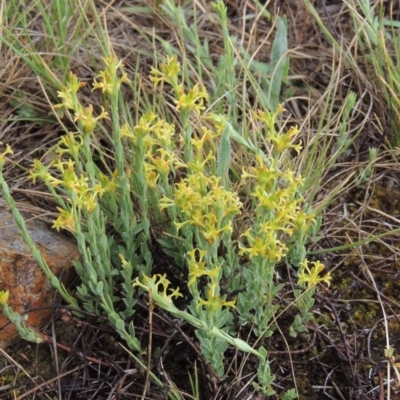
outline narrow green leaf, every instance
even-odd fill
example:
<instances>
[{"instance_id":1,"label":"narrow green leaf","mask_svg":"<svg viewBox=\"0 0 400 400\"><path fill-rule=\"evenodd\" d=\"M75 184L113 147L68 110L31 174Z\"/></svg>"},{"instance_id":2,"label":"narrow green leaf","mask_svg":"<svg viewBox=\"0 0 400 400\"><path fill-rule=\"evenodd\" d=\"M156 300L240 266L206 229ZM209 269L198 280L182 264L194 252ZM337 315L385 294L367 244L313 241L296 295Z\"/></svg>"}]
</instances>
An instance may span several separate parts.
<instances>
[{"instance_id":1,"label":"narrow green leaf","mask_svg":"<svg viewBox=\"0 0 400 400\"><path fill-rule=\"evenodd\" d=\"M286 65L288 57L287 54L288 47L287 34L287 22L286 17L282 18L278 16L277 25L277 30L273 44L271 55L271 66L273 70L273 75L271 81L269 97L270 97L270 103L273 108L272 112L275 111L279 104L279 97L281 90L282 82L285 77L285 71L287 71L287 67Z\"/></svg>"},{"instance_id":2,"label":"narrow green leaf","mask_svg":"<svg viewBox=\"0 0 400 400\"><path fill-rule=\"evenodd\" d=\"M227 124L222 135L218 153L217 170L217 177L224 177L227 172L229 168L230 161L231 155L231 147L229 135L229 125Z\"/></svg>"}]
</instances>

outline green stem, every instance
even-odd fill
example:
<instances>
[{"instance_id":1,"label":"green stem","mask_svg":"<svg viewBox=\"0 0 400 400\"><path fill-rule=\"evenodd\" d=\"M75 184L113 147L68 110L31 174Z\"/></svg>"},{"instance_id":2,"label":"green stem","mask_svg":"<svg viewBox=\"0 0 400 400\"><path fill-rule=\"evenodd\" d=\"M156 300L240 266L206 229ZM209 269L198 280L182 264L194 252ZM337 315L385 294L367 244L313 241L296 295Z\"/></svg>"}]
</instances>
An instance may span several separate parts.
<instances>
[{"instance_id":1,"label":"green stem","mask_svg":"<svg viewBox=\"0 0 400 400\"><path fill-rule=\"evenodd\" d=\"M9 186L4 179L2 172L3 167L3 163L0 163L0 185L5 199L12 213L14 219L19 229L24 242L30 250L34 259L39 265L44 273L51 283L54 288L56 288L65 301L74 308L80 310L77 301L70 295L65 287L52 272L30 236L27 228L24 219L17 208L9 190Z\"/></svg>"}]
</instances>

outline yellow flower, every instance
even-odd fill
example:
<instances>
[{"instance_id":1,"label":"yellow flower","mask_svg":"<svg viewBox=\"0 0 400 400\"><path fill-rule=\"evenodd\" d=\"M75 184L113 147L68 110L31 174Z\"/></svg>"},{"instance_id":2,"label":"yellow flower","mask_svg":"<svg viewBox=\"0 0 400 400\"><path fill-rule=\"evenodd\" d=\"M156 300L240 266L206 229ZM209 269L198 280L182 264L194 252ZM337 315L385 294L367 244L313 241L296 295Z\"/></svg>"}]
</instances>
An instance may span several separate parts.
<instances>
[{"instance_id":1,"label":"yellow flower","mask_svg":"<svg viewBox=\"0 0 400 400\"><path fill-rule=\"evenodd\" d=\"M9 297L9 292L8 290L6 291L0 291L0 306L5 306L3 305L7 304Z\"/></svg>"},{"instance_id":2,"label":"yellow flower","mask_svg":"<svg viewBox=\"0 0 400 400\"><path fill-rule=\"evenodd\" d=\"M208 100L208 94L204 88L200 89L200 85L197 83L192 89L185 93L182 84L178 86L176 96L178 100L175 100L176 106L176 110L180 109L201 112L205 109L204 100Z\"/></svg>"},{"instance_id":3,"label":"yellow flower","mask_svg":"<svg viewBox=\"0 0 400 400\"><path fill-rule=\"evenodd\" d=\"M207 251L195 248L191 251L187 252L188 260L189 274L189 278L188 286L190 286L197 281L196 280L202 276L207 275L210 279L215 279L218 277L220 270L219 266L212 269L208 269L205 267L206 263L202 260L207 253ZM196 260L196 253L198 253L198 260Z\"/></svg>"},{"instance_id":4,"label":"yellow flower","mask_svg":"<svg viewBox=\"0 0 400 400\"><path fill-rule=\"evenodd\" d=\"M268 159L268 164L266 164L263 158L259 154L256 157L256 167L250 167L247 173L243 168L242 178L243 180L250 179L255 179L256 183L261 189L269 191L273 186L277 180L281 177L282 173L276 170L275 162L273 158Z\"/></svg>"},{"instance_id":5,"label":"yellow flower","mask_svg":"<svg viewBox=\"0 0 400 400\"><path fill-rule=\"evenodd\" d=\"M269 232L258 232L262 235L255 236L253 237L250 229L240 236L245 236L250 247L245 247L240 244L239 255L243 255L247 253L250 260L254 257L261 256L266 258L270 262L279 262L287 253L288 249L284 243L277 239L273 231Z\"/></svg>"},{"instance_id":6,"label":"yellow flower","mask_svg":"<svg viewBox=\"0 0 400 400\"><path fill-rule=\"evenodd\" d=\"M194 190L183 180L175 185L174 194L174 201L175 205L181 209L183 213L189 214L199 203L202 197L200 193Z\"/></svg>"},{"instance_id":7,"label":"yellow flower","mask_svg":"<svg viewBox=\"0 0 400 400\"><path fill-rule=\"evenodd\" d=\"M205 227L205 217L203 213L203 210L199 208L195 208L190 215L190 219L189 222L193 225L203 228Z\"/></svg>"},{"instance_id":8,"label":"yellow flower","mask_svg":"<svg viewBox=\"0 0 400 400\"><path fill-rule=\"evenodd\" d=\"M6 144L6 148L4 152L0 154L0 162L3 163L4 163L5 159L5 156L8 154L13 154L13 152L11 148L8 144ZM3 142L0 142L0 146L2 143Z\"/></svg>"},{"instance_id":9,"label":"yellow flower","mask_svg":"<svg viewBox=\"0 0 400 400\"><path fill-rule=\"evenodd\" d=\"M160 199L159 204L160 210L163 210L169 207L175 206L176 205L174 200L170 199L166 197L164 197Z\"/></svg>"},{"instance_id":10,"label":"yellow flower","mask_svg":"<svg viewBox=\"0 0 400 400\"><path fill-rule=\"evenodd\" d=\"M71 90L73 94L76 94L81 87L85 87L86 85L86 83L82 82L80 82L75 74L70 71L68 75L68 86Z\"/></svg>"},{"instance_id":11,"label":"yellow flower","mask_svg":"<svg viewBox=\"0 0 400 400\"><path fill-rule=\"evenodd\" d=\"M57 207L57 209L60 213L59 217L55 220L53 225L52 227L56 229L58 231L60 231L60 229L65 229L75 233L76 229L75 222L72 212L70 212L61 208Z\"/></svg>"},{"instance_id":12,"label":"yellow flower","mask_svg":"<svg viewBox=\"0 0 400 400\"><path fill-rule=\"evenodd\" d=\"M57 97L61 98L63 103L55 105L54 108L56 109L64 107L68 109L72 109L72 111L75 107L74 100L71 89L65 86L63 86L61 90L57 92Z\"/></svg>"},{"instance_id":13,"label":"yellow flower","mask_svg":"<svg viewBox=\"0 0 400 400\"><path fill-rule=\"evenodd\" d=\"M184 297L179 291L179 288L173 289L167 288L171 282L166 278L166 274L163 275L159 274L154 274L152 278L143 274L142 283L139 278L136 278L132 286L134 287L138 286L144 289L149 292L155 302L160 306L168 310L173 304L172 298ZM159 285L163 285L163 291L159 290ZM166 294L168 290L171 294Z\"/></svg>"},{"instance_id":14,"label":"yellow flower","mask_svg":"<svg viewBox=\"0 0 400 400\"><path fill-rule=\"evenodd\" d=\"M313 214L308 214L307 212L303 211L299 211L294 219L293 224L295 231L298 232L303 235L307 232L311 224L312 225L315 221L315 215Z\"/></svg>"},{"instance_id":15,"label":"yellow flower","mask_svg":"<svg viewBox=\"0 0 400 400\"><path fill-rule=\"evenodd\" d=\"M204 228L201 229L202 234L209 244L214 244L216 240L218 240L225 231L232 231L232 224L229 220L224 227L217 228L217 218L215 214L205 214L204 217Z\"/></svg>"},{"instance_id":16,"label":"yellow flower","mask_svg":"<svg viewBox=\"0 0 400 400\"><path fill-rule=\"evenodd\" d=\"M145 164L145 179L148 186L154 189L157 189L157 185L159 177L159 175L154 168L154 167L146 163Z\"/></svg>"},{"instance_id":17,"label":"yellow flower","mask_svg":"<svg viewBox=\"0 0 400 400\"><path fill-rule=\"evenodd\" d=\"M78 197L77 202L77 206L78 206L85 210L89 213L91 213L95 211L98 205L97 201L95 199L96 194L90 193L86 193L85 195L81 196Z\"/></svg>"},{"instance_id":18,"label":"yellow flower","mask_svg":"<svg viewBox=\"0 0 400 400\"><path fill-rule=\"evenodd\" d=\"M178 232L183 226L184 226L190 223L192 221L188 220L187 221L179 222L175 221L174 224Z\"/></svg>"},{"instance_id":19,"label":"yellow flower","mask_svg":"<svg viewBox=\"0 0 400 400\"><path fill-rule=\"evenodd\" d=\"M50 175L49 172L49 168L43 164L40 160L36 159L35 158L32 167L29 172L30 177L35 185L36 179L39 178L44 182L48 182L48 179Z\"/></svg>"},{"instance_id":20,"label":"yellow flower","mask_svg":"<svg viewBox=\"0 0 400 400\"><path fill-rule=\"evenodd\" d=\"M175 133L175 126L172 124L170 124L165 121L161 119L160 118L157 125L154 129L154 134L161 143L161 146L164 148L169 149L173 143L173 137Z\"/></svg>"},{"instance_id":21,"label":"yellow flower","mask_svg":"<svg viewBox=\"0 0 400 400\"><path fill-rule=\"evenodd\" d=\"M154 69L156 68L151 68L150 82L151 80L154 84L154 87L157 87L158 83L162 82L166 82L172 84L176 82L178 75L180 71L180 64L177 59L177 54L172 57L166 56L166 62L160 64L160 70Z\"/></svg>"},{"instance_id":22,"label":"yellow flower","mask_svg":"<svg viewBox=\"0 0 400 400\"><path fill-rule=\"evenodd\" d=\"M309 263L307 259L304 259L304 261L300 263L300 270L298 274L298 284L303 287L305 283L309 289L310 288L316 285L321 282L325 282L329 287L330 285L331 275L328 273L321 277L320 274L325 268L323 264L318 261L312 262L313 266L310 270L308 265Z\"/></svg>"},{"instance_id":23,"label":"yellow flower","mask_svg":"<svg viewBox=\"0 0 400 400\"><path fill-rule=\"evenodd\" d=\"M97 89L101 89L104 94L106 92L111 95L116 95L120 87L121 83L126 82L130 82L126 74L127 73L122 73L122 77L118 79L118 70L122 69L123 65L121 60L119 60L112 56L108 56L110 57L102 58L103 63L106 67L104 71L101 71L97 77L99 80L94 79L93 87L92 91Z\"/></svg>"},{"instance_id":24,"label":"yellow flower","mask_svg":"<svg viewBox=\"0 0 400 400\"><path fill-rule=\"evenodd\" d=\"M110 178L105 175L101 172L98 173L98 178L105 193L112 193L116 192L119 187L118 178L118 171L116 170L115 169Z\"/></svg>"},{"instance_id":25,"label":"yellow flower","mask_svg":"<svg viewBox=\"0 0 400 400\"><path fill-rule=\"evenodd\" d=\"M167 150L163 148L159 148L156 152L160 155L154 156L148 153L147 157L152 163L159 174L166 176L169 174L171 168L176 164L177 158L175 154L171 151Z\"/></svg>"},{"instance_id":26,"label":"yellow flower","mask_svg":"<svg viewBox=\"0 0 400 400\"><path fill-rule=\"evenodd\" d=\"M293 145L292 142L293 139L297 134L299 132L297 126L295 126L290 128L287 132L283 133L277 132L279 133L271 133L268 138L274 145L274 151L281 154L285 150L289 148L293 148L299 153L302 147L301 143L297 145Z\"/></svg>"},{"instance_id":27,"label":"yellow flower","mask_svg":"<svg viewBox=\"0 0 400 400\"><path fill-rule=\"evenodd\" d=\"M214 151L210 150L207 155L205 159L198 158L194 161L192 161L188 163L188 167L193 173L197 174L201 174L209 161L214 161L215 159L214 155L213 157L213 152Z\"/></svg>"},{"instance_id":28,"label":"yellow flower","mask_svg":"<svg viewBox=\"0 0 400 400\"><path fill-rule=\"evenodd\" d=\"M221 308L223 306L231 307L235 308L235 300L230 301L226 301L225 298L220 296L218 292L219 288L214 280L208 284L209 289L207 291L207 300L199 299L198 307L202 306L206 306L209 311L214 312L218 312Z\"/></svg>"},{"instance_id":29,"label":"yellow flower","mask_svg":"<svg viewBox=\"0 0 400 400\"><path fill-rule=\"evenodd\" d=\"M73 158L79 158L79 154L80 150L83 145L83 140L81 136L76 135L75 136L73 132L69 132L68 134L61 137L56 147L56 153L60 156L64 154L72 155Z\"/></svg>"},{"instance_id":30,"label":"yellow flower","mask_svg":"<svg viewBox=\"0 0 400 400\"><path fill-rule=\"evenodd\" d=\"M112 94L113 92L113 86L111 82L107 79L107 76L102 70L98 76L99 79L100 77L100 81L97 81L96 78L94 79L93 86L93 90L98 89L102 90L103 93L108 92L106 93Z\"/></svg>"},{"instance_id":31,"label":"yellow flower","mask_svg":"<svg viewBox=\"0 0 400 400\"><path fill-rule=\"evenodd\" d=\"M79 105L78 100L76 94L80 88L86 86L86 83L80 82L75 74L69 72L66 85L62 87L61 91L57 92L58 97L62 99L62 103L54 106L55 110L63 107L73 110L76 110Z\"/></svg>"},{"instance_id":32,"label":"yellow flower","mask_svg":"<svg viewBox=\"0 0 400 400\"><path fill-rule=\"evenodd\" d=\"M74 122L79 121L81 122L83 129L84 133L86 134L91 133L94 129L98 120L101 119L105 119L103 118L109 119L108 114L104 109L105 108L101 107L102 111L101 114L96 117L92 117L93 109L93 105L90 105L84 109L81 109L75 113L75 115Z\"/></svg>"}]
</instances>

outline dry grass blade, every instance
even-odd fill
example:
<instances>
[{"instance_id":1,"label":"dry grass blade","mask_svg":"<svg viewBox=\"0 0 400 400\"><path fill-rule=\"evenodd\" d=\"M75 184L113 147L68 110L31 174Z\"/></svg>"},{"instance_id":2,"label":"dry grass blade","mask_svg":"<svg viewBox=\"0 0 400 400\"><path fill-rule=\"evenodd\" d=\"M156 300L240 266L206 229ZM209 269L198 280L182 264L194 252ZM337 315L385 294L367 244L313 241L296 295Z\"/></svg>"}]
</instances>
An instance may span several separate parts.
<instances>
[{"instance_id":1,"label":"dry grass blade","mask_svg":"<svg viewBox=\"0 0 400 400\"><path fill-rule=\"evenodd\" d=\"M6 352L2 349L0 347L0 354L4 357L14 365L18 368L18 370L22 371L26 377L28 377L30 380L36 387L33 391L32 393L35 393L42 385L37 386L36 380L30 376L30 374L17 362ZM45 393L45 397L50 400L51 400L51 397L46 394ZM59 378L55 378L54 380L58 379Z\"/></svg>"}]
</instances>

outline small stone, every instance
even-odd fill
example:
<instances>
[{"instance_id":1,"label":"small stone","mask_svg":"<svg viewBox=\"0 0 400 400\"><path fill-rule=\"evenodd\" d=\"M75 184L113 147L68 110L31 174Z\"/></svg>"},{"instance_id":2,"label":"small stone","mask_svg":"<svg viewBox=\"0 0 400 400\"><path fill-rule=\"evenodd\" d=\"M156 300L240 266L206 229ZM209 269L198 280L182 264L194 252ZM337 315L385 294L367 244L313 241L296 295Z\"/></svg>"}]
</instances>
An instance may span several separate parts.
<instances>
[{"instance_id":1,"label":"small stone","mask_svg":"<svg viewBox=\"0 0 400 400\"><path fill-rule=\"evenodd\" d=\"M51 306L55 304L59 298L56 291L52 286L39 266L33 258L29 249L25 244L10 211L6 206L0 209L0 290L9 292L9 299L8 303L11 308L26 318L26 323L33 328L37 328L49 320L53 311ZM74 278L75 271L72 262L79 257L77 246L67 237L54 231L44 222L34 218L26 213L21 213L24 217L29 234L45 260L51 271L66 285ZM4 348L17 338L18 334L14 325L0 312L0 347Z\"/></svg>"}]
</instances>

